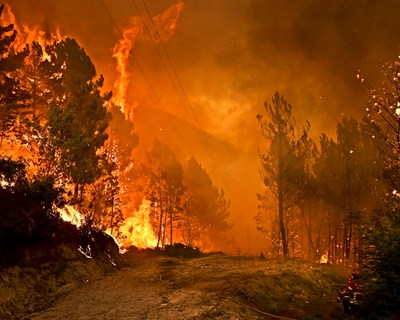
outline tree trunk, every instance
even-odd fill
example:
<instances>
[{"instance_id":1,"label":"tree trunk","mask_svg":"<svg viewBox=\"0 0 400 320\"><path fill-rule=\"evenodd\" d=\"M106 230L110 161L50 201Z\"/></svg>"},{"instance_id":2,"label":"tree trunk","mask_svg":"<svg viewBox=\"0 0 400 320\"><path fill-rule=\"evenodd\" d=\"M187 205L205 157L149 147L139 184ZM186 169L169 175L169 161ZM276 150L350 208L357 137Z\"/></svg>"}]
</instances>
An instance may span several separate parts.
<instances>
[{"instance_id":1,"label":"tree trunk","mask_svg":"<svg viewBox=\"0 0 400 320\"><path fill-rule=\"evenodd\" d=\"M110 227L110 234L113 235L113 226L114 220L113 222L114 218L114 196L112 196L111 203L111 212Z\"/></svg>"},{"instance_id":2,"label":"tree trunk","mask_svg":"<svg viewBox=\"0 0 400 320\"><path fill-rule=\"evenodd\" d=\"M282 143L282 138L280 134L279 138L278 147L278 199L279 221L279 230L281 235L282 241L282 249L284 258L288 257L288 245L286 231L284 222L283 197L283 163L282 165L283 160Z\"/></svg>"},{"instance_id":3,"label":"tree trunk","mask_svg":"<svg viewBox=\"0 0 400 320\"><path fill-rule=\"evenodd\" d=\"M162 234L163 216L163 208L161 200L161 198L160 196L159 203L160 212L159 219L159 230L158 235L157 244L156 248L159 248Z\"/></svg>"},{"instance_id":4,"label":"tree trunk","mask_svg":"<svg viewBox=\"0 0 400 320\"><path fill-rule=\"evenodd\" d=\"M333 263L332 254L332 235L331 224L329 220L328 225L328 262L332 261Z\"/></svg>"},{"instance_id":5,"label":"tree trunk","mask_svg":"<svg viewBox=\"0 0 400 320\"><path fill-rule=\"evenodd\" d=\"M78 200L79 192L79 185L80 184L76 183L74 189L74 198L76 202Z\"/></svg>"},{"instance_id":6,"label":"tree trunk","mask_svg":"<svg viewBox=\"0 0 400 320\"><path fill-rule=\"evenodd\" d=\"M338 254L338 228L339 227L335 226L335 232L333 246L334 244L334 258L335 262L337 262Z\"/></svg>"},{"instance_id":7,"label":"tree trunk","mask_svg":"<svg viewBox=\"0 0 400 320\"><path fill-rule=\"evenodd\" d=\"M170 195L169 198L169 203L170 219L170 244L172 247L173 241L173 215L172 200Z\"/></svg>"}]
</instances>

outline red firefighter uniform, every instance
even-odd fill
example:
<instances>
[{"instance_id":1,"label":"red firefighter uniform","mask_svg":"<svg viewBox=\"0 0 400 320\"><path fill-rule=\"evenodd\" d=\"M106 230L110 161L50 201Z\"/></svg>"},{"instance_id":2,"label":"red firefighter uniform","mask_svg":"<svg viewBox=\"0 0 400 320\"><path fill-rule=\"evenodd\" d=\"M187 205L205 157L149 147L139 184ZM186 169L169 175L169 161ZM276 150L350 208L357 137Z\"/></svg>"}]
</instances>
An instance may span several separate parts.
<instances>
[{"instance_id":1,"label":"red firefighter uniform","mask_svg":"<svg viewBox=\"0 0 400 320\"><path fill-rule=\"evenodd\" d=\"M360 272L357 270L353 270L351 276L347 280L347 284L342 289L339 293L337 300L343 303L345 313L352 313L357 311L360 307L364 299L364 295L365 289L364 285L357 282L360 277Z\"/></svg>"}]
</instances>

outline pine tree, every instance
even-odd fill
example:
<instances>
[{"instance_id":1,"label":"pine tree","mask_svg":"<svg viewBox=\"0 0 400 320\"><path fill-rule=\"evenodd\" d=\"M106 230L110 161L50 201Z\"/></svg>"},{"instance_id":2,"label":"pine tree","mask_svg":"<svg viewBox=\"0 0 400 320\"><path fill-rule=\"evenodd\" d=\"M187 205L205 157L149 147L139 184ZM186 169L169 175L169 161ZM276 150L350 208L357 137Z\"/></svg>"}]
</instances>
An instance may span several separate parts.
<instances>
[{"instance_id":1,"label":"pine tree","mask_svg":"<svg viewBox=\"0 0 400 320\"><path fill-rule=\"evenodd\" d=\"M158 234L157 248L160 247L164 248L168 241L171 246L173 243L173 231L175 228L175 222L181 218L179 216L182 211L182 197L184 193L183 174L183 169L181 164L172 150L166 145L155 139L152 148L147 155L147 162L144 166L144 170L147 180L146 199L152 202L152 207L156 207L155 214L158 215L153 217L154 227ZM169 228L169 234L166 232Z\"/></svg>"},{"instance_id":2,"label":"pine tree","mask_svg":"<svg viewBox=\"0 0 400 320\"><path fill-rule=\"evenodd\" d=\"M304 165L304 159L299 151L302 149L302 145L306 139L309 127L305 128L299 136L296 131L296 121L292 114L292 108L280 94L276 92L272 99L272 105L265 103L265 109L269 118L269 121L263 119L261 113L257 117L263 136L270 144L268 151L264 154L260 153L261 164L262 166L261 173L264 184L269 191L276 197L278 205L279 240L282 244L282 252L284 257L289 256L289 236L288 231L289 221L284 217L288 215L288 210L299 203L304 194L304 187L306 180L306 175Z\"/></svg>"},{"instance_id":3,"label":"pine tree","mask_svg":"<svg viewBox=\"0 0 400 320\"><path fill-rule=\"evenodd\" d=\"M4 26L0 25L0 147L2 144L3 140L8 138L12 133L16 132L16 119L18 115L18 110L24 106L25 101L28 97L28 93L20 88L18 79L16 76L20 68L22 68L25 57L29 54L28 46L22 52L15 52L12 46L17 34L12 24ZM4 5L0 5L0 20L4 7Z\"/></svg>"},{"instance_id":4,"label":"pine tree","mask_svg":"<svg viewBox=\"0 0 400 320\"><path fill-rule=\"evenodd\" d=\"M183 232L187 245L195 245L203 247L207 246L209 242L216 243L224 240L222 236L230 227L227 219L229 216L229 202L225 199L223 190L219 190L213 183L210 177L194 157L190 157L185 172L185 185L186 189L184 210L184 214L182 218L182 226Z\"/></svg>"},{"instance_id":5,"label":"pine tree","mask_svg":"<svg viewBox=\"0 0 400 320\"><path fill-rule=\"evenodd\" d=\"M100 160L98 152L107 138L106 130L110 119L110 115L105 106L105 102L112 96L109 94L101 95L100 90L103 85L104 80L102 76L95 80L96 73L95 68L90 59L74 39L67 39L57 42L46 48L51 60L44 60L42 64L43 71L47 78L47 85L51 88L46 96L46 100L50 107L47 112L47 123L42 127L40 149L43 167L47 172L72 182L75 186L74 195L74 200L80 202L83 198L85 184L92 184L100 175L99 160Z\"/></svg>"}]
</instances>

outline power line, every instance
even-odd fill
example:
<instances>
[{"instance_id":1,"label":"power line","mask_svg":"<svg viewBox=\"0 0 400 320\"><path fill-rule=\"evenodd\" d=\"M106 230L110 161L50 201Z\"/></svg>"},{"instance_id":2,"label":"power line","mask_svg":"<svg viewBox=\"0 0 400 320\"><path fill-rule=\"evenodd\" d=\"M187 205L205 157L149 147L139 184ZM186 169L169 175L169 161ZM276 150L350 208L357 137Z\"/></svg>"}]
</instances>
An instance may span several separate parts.
<instances>
[{"instance_id":1,"label":"power line","mask_svg":"<svg viewBox=\"0 0 400 320\"><path fill-rule=\"evenodd\" d=\"M164 42L152 17L144 0L142 0L147 13L154 28L159 41L161 44L164 52L170 65L176 80L182 93L185 98L186 102L190 109L199 129L204 132L205 132L201 127L199 120L192 106L191 105L185 90L180 80L170 57L166 49ZM155 97L157 101L160 105L178 136L186 147L188 149L186 143L168 111L166 109L161 99L144 71L135 55L131 52L129 52L129 56L131 56ZM154 47L162 63L168 74L170 80L185 110L190 115L188 111L170 72L164 61L160 52L158 49L149 29L142 14L134 0L132 2L138 12L140 17ZM203 137L203 141L208 149L213 165L222 184L225 185L223 175L217 164L214 153L210 145L209 145L207 137ZM103 6L114 26L121 38L121 40L125 42L123 33L122 32L105 3L104 0L100 0Z\"/></svg>"},{"instance_id":2,"label":"power line","mask_svg":"<svg viewBox=\"0 0 400 320\"><path fill-rule=\"evenodd\" d=\"M157 37L161 44L164 52L167 58L175 77L178 84L186 100L186 102L190 108L195 119L200 128L200 124L198 118L195 113L194 110L191 105L185 90L182 84L170 57L167 50L163 40L155 23L153 18L152 17L146 4L145 0L142 0L143 3L147 13L154 28L156 32ZM185 109L186 111L186 106Z\"/></svg>"},{"instance_id":3,"label":"power line","mask_svg":"<svg viewBox=\"0 0 400 320\"><path fill-rule=\"evenodd\" d=\"M179 138L182 140L183 144L186 144L181 134L170 115L167 111L159 96L155 90L140 64L135 55L131 52L129 52L129 56L131 56L135 62L139 70L142 74L148 85L159 103L174 129L177 133ZM121 38L121 40L125 42L123 34L117 24L111 13L104 2L104 0L100 0L103 6L114 26L118 32Z\"/></svg>"},{"instance_id":4,"label":"power line","mask_svg":"<svg viewBox=\"0 0 400 320\"><path fill-rule=\"evenodd\" d=\"M185 97L186 103L189 107L196 122L197 128L204 132L206 132L202 128L199 120L196 114L194 109L191 104L181 81L177 73L173 63L167 50L163 40L146 4L145 0L142 0L144 6L146 10L148 16L156 32L156 34L170 65L173 72L176 80L183 95ZM209 143L207 137L204 137L204 142L207 148L210 153L211 157L222 184L225 185L224 181L224 177L218 166L216 161L214 152ZM185 104L182 100L177 88L173 82L166 66L165 68L167 71L173 85L183 105L186 112L188 112L186 108ZM136 7L140 15L140 11L137 7L136 3L132 0ZM142 17L143 24L146 23ZM156 47L154 41L152 40L154 46ZM151 36L149 31L150 38ZM159 55L162 61L160 54ZM159 52L157 48L157 52Z\"/></svg>"},{"instance_id":5,"label":"power line","mask_svg":"<svg viewBox=\"0 0 400 320\"><path fill-rule=\"evenodd\" d=\"M156 44L144 18L141 11L137 5L135 0L131 0L132 3L135 7L138 13L144 27L145 27L146 31L148 34L153 46L156 51L159 58L163 65L163 66L167 73L172 85L177 93L180 100L186 112L187 112L187 110L185 106L181 96L180 96L178 88L177 88L174 80L163 58L161 53Z\"/></svg>"}]
</instances>

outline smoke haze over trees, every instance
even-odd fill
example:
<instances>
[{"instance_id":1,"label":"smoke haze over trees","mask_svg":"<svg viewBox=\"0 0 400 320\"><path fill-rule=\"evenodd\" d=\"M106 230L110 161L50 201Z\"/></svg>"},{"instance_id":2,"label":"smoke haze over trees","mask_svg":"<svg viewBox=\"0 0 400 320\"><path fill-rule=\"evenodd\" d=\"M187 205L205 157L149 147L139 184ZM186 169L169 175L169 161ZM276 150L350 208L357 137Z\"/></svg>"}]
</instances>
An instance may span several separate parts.
<instances>
[{"instance_id":1,"label":"smoke haze over trees","mask_svg":"<svg viewBox=\"0 0 400 320\"><path fill-rule=\"evenodd\" d=\"M253 228L252 216L247 207L251 206L254 213L258 204L253 194L262 192L262 183L249 177L258 174L258 161L254 156L261 140L255 115L262 111L264 103L278 90L296 109L296 120L301 124L308 120L313 126L311 134L316 142L320 133L324 132L330 137L335 136L336 123L341 121L342 115L359 120L366 99L355 76L359 69L368 74L371 82L379 84L381 77L378 66L397 57L399 21L396 14L399 4L395 1L336 1L328 7L325 1L304 1L294 4L288 1L275 2L259 0L209 0L205 1L183 1L184 6L174 34L165 45L189 97L202 129L212 136L239 149L227 160L220 160L220 149L215 147L218 163L210 159L208 148L199 147L194 155L205 167L215 182L231 199L231 220L246 222ZM73 0L62 4L46 0L34 2L26 0L10 0L16 19L30 27L41 25L43 29L54 33L58 29L62 34L75 38L84 48L100 72L105 75L105 88L111 91L116 77L115 64L110 51L119 39L119 35L101 4ZM167 112L192 124L196 122L182 106L150 41L142 39L135 43L135 55L157 90ZM134 62L131 60L131 77L127 107L132 108L161 108ZM131 1L105 2L119 27L123 31L133 15L140 21L138 13ZM166 139L178 142L179 138L168 119L152 135L163 134ZM160 14L177 1L149 1L148 6L152 17ZM246 239L246 228L233 226L233 230L242 240ZM177 152L192 156L182 145ZM147 125L137 124L138 130L148 130ZM240 177L236 172L252 171ZM146 149L151 145L153 137L149 137ZM239 182L244 188L231 187ZM223 178L219 177L218 171L223 171ZM150 117L142 121L152 123ZM252 239L255 244L261 239ZM140 7L141 12L145 13L145 8ZM236 201L239 197L246 201Z\"/></svg>"},{"instance_id":2,"label":"smoke haze over trees","mask_svg":"<svg viewBox=\"0 0 400 320\"><path fill-rule=\"evenodd\" d=\"M107 232L128 245L135 243L132 234L143 235L142 223L147 222L153 247L164 249L178 241L207 250L224 249L233 252L246 249L248 253L266 253L271 256L300 257L318 261L323 258L334 264L363 266L380 280L374 286L375 293L386 292L388 311L397 307L399 233L400 103L399 91L400 62L392 57L398 54L397 19L390 19L398 3L362 1L340 1L327 8L322 1L305 1L289 10L286 1L276 5L266 1L209 1L156 3L146 19L164 27L169 33L155 41L146 36L135 38L125 57L127 61L141 57L135 68L128 64L122 71L116 67L110 50L119 42L118 27L135 28L139 17L130 20L119 4L93 8L73 1L63 7L49 1L44 13L27 1L10 2L11 7L0 7L0 197L0 246L4 252L32 241L46 242L54 235L71 230L59 217L67 211L78 212L82 221L81 240L89 243L93 230ZM125 84L126 101L113 101L113 85L123 72L131 72L138 78ZM169 81L162 76L160 61L148 54L154 47L163 53L160 60L168 61ZM31 40L24 23L41 24L47 29ZM377 69L382 60L393 61L384 66L382 89L376 89ZM86 31L72 27L72 20L85 16ZM18 258L5 254L0 262L5 265L19 264ZM272 104L265 103L266 115L259 115L265 96L272 96ZM77 14L69 22L60 16L69 10ZM130 220L141 210L140 223ZM10 21L14 7L17 21ZM101 53L90 56L102 45ZM100 19L88 19L91 12ZM49 15L50 8L59 21ZM63 28L61 37L55 28ZM279 21L284 15L289 23ZM111 33L110 24L118 28ZM25 10L33 10L28 18ZM90 254L87 244L85 254Z\"/></svg>"}]
</instances>

